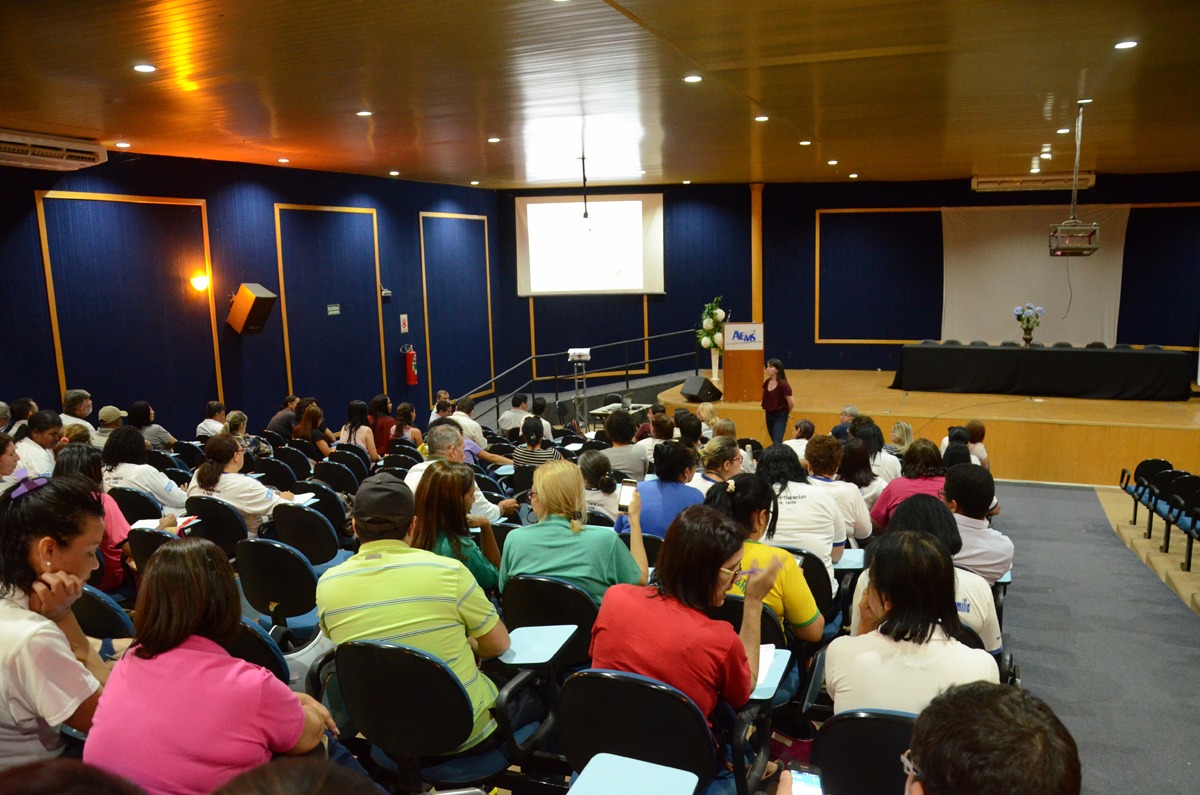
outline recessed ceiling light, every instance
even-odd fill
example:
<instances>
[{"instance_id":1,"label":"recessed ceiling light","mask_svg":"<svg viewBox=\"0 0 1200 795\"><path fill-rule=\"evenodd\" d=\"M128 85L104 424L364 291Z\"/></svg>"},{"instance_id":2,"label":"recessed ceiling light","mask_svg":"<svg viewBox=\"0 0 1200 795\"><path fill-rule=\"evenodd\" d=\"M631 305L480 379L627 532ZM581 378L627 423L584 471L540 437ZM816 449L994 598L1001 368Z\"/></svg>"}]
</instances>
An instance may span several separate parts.
<instances>
[{"instance_id":1,"label":"recessed ceiling light","mask_svg":"<svg viewBox=\"0 0 1200 795\"><path fill-rule=\"evenodd\" d=\"M373 115L373 112L369 110L361 110L356 113L357 116L362 117L368 117Z\"/></svg>"},{"instance_id":2,"label":"recessed ceiling light","mask_svg":"<svg viewBox=\"0 0 1200 795\"><path fill-rule=\"evenodd\" d=\"M755 121L762 122L768 121L769 117L765 115L759 115L755 117Z\"/></svg>"},{"instance_id":3,"label":"recessed ceiling light","mask_svg":"<svg viewBox=\"0 0 1200 795\"><path fill-rule=\"evenodd\" d=\"M489 137L487 140L488 143L499 143L502 139L498 137Z\"/></svg>"},{"instance_id":4,"label":"recessed ceiling light","mask_svg":"<svg viewBox=\"0 0 1200 795\"><path fill-rule=\"evenodd\" d=\"M691 184L691 180L684 180L683 179L682 184L686 185L690 185Z\"/></svg>"},{"instance_id":5,"label":"recessed ceiling light","mask_svg":"<svg viewBox=\"0 0 1200 795\"><path fill-rule=\"evenodd\" d=\"M1052 159L1052 154L1049 152L1043 152L1038 156L1042 159L1047 160Z\"/></svg>"},{"instance_id":6,"label":"recessed ceiling light","mask_svg":"<svg viewBox=\"0 0 1200 795\"><path fill-rule=\"evenodd\" d=\"M1077 104L1090 104L1094 101L1093 100L1089 98L1085 98L1087 99L1083 99L1077 100Z\"/></svg>"},{"instance_id":7,"label":"recessed ceiling light","mask_svg":"<svg viewBox=\"0 0 1200 795\"><path fill-rule=\"evenodd\" d=\"M838 164L838 160L829 160L827 164L832 166Z\"/></svg>"},{"instance_id":8,"label":"recessed ceiling light","mask_svg":"<svg viewBox=\"0 0 1200 795\"><path fill-rule=\"evenodd\" d=\"M1038 167L1034 167L1030 169L1030 174L1035 174L1040 173L1041 169Z\"/></svg>"},{"instance_id":9,"label":"recessed ceiling light","mask_svg":"<svg viewBox=\"0 0 1200 795\"><path fill-rule=\"evenodd\" d=\"M287 158L278 158L277 162L282 164L286 164L290 162L291 161Z\"/></svg>"},{"instance_id":10,"label":"recessed ceiling light","mask_svg":"<svg viewBox=\"0 0 1200 795\"><path fill-rule=\"evenodd\" d=\"M1123 50L1124 49L1131 49L1139 46L1137 41L1128 40L1120 42L1115 45L1115 49Z\"/></svg>"},{"instance_id":11,"label":"recessed ceiling light","mask_svg":"<svg viewBox=\"0 0 1200 795\"><path fill-rule=\"evenodd\" d=\"M473 186L476 186L480 184L478 180L474 180L469 183Z\"/></svg>"},{"instance_id":12,"label":"recessed ceiling light","mask_svg":"<svg viewBox=\"0 0 1200 795\"><path fill-rule=\"evenodd\" d=\"M1070 128L1061 128L1056 131L1059 134L1068 134L1071 132Z\"/></svg>"},{"instance_id":13,"label":"recessed ceiling light","mask_svg":"<svg viewBox=\"0 0 1200 795\"><path fill-rule=\"evenodd\" d=\"M388 172L390 176L399 176L400 172L395 170L393 170Z\"/></svg>"},{"instance_id":14,"label":"recessed ceiling light","mask_svg":"<svg viewBox=\"0 0 1200 795\"><path fill-rule=\"evenodd\" d=\"M697 83L702 81L702 76L693 74L694 75L688 75L683 78L683 81L687 83Z\"/></svg>"},{"instance_id":15,"label":"recessed ceiling light","mask_svg":"<svg viewBox=\"0 0 1200 795\"><path fill-rule=\"evenodd\" d=\"M856 173L852 173L847 176L852 179L857 179L859 175Z\"/></svg>"},{"instance_id":16,"label":"recessed ceiling light","mask_svg":"<svg viewBox=\"0 0 1200 795\"><path fill-rule=\"evenodd\" d=\"M115 143L116 148L121 148L123 149L132 147L130 143L125 141L119 141Z\"/></svg>"},{"instance_id":17,"label":"recessed ceiling light","mask_svg":"<svg viewBox=\"0 0 1200 795\"><path fill-rule=\"evenodd\" d=\"M156 67L150 64L141 63L143 64L137 64L133 66L134 70L141 73L152 73L156 71Z\"/></svg>"},{"instance_id":18,"label":"recessed ceiling light","mask_svg":"<svg viewBox=\"0 0 1200 795\"><path fill-rule=\"evenodd\" d=\"M803 146L807 146L811 145L811 141L805 140L799 141L799 145Z\"/></svg>"}]
</instances>

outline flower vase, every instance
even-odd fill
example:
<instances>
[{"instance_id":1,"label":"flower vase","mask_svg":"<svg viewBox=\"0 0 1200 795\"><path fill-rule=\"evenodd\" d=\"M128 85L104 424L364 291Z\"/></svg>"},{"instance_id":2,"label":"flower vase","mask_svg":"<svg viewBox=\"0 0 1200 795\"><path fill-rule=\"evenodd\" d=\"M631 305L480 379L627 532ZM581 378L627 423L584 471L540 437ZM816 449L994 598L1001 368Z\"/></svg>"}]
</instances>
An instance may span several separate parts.
<instances>
[{"instance_id":1,"label":"flower vase","mask_svg":"<svg viewBox=\"0 0 1200 795\"><path fill-rule=\"evenodd\" d=\"M721 380L719 367L720 361L720 350L716 348L710 348L711 364L711 380L718 382Z\"/></svg>"},{"instance_id":2,"label":"flower vase","mask_svg":"<svg viewBox=\"0 0 1200 795\"><path fill-rule=\"evenodd\" d=\"M1025 328L1023 334L1023 343L1025 348L1030 348L1032 343L1033 335L1033 328Z\"/></svg>"}]
</instances>

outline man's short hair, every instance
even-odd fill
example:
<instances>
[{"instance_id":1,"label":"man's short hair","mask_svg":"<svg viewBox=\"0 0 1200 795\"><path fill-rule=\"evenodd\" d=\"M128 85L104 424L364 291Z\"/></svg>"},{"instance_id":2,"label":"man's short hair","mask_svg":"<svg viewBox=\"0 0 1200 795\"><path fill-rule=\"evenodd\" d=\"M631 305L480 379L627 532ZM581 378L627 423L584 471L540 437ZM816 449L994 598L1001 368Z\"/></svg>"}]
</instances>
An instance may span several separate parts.
<instances>
[{"instance_id":1,"label":"man's short hair","mask_svg":"<svg viewBox=\"0 0 1200 795\"><path fill-rule=\"evenodd\" d=\"M64 413L73 415L78 408L92 396L88 391L80 389L66 390L63 400L63 411Z\"/></svg>"},{"instance_id":2,"label":"man's short hair","mask_svg":"<svg viewBox=\"0 0 1200 795\"><path fill-rule=\"evenodd\" d=\"M859 410L855 406L851 405L845 405L842 410L841 413L851 418L859 416Z\"/></svg>"},{"instance_id":3,"label":"man's short hair","mask_svg":"<svg viewBox=\"0 0 1200 795\"><path fill-rule=\"evenodd\" d=\"M455 407L457 411L467 414L471 414L475 405L473 398L466 396L458 400Z\"/></svg>"},{"instance_id":4,"label":"man's short hair","mask_svg":"<svg viewBox=\"0 0 1200 795\"><path fill-rule=\"evenodd\" d=\"M807 440L811 439L815 433L815 424L809 419L801 419L795 423L794 429L798 432L797 438Z\"/></svg>"},{"instance_id":5,"label":"man's short hair","mask_svg":"<svg viewBox=\"0 0 1200 795\"><path fill-rule=\"evenodd\" d=\"M547 402L545 398L540 396L534 398L531 405L530 410L534 416L541 417L544 413L547 407Z\"/></svg>"},{"instance_id":6,"label":"man's short hair","mask_svg":"<svg viewBox=\"0 0 1200 795\"><path fill-rule=\"evenodd\" d=\"M978 682L953 687L933 699L916 720L910 752L921 785L928 795L1007 795L1011 793L1035 792L1047 795L1078 795L1081 791L1081 769L1077 746L1068 730L1043 701L1017 688L986 682Z\"/></svg>"},{"instance_id":7,"label":"man's short hair","mask_svg":"<svg viewBox=\"0 0 1200 795\"><path fill-rule=\"evenodd\" d=\"M452 408L452 404L447 400L439 400L436 404L436 412L440 414L446 412Z\"/></svg>"},{"instance_id":8,"label":"man's short hair","mask_svg":"<svg viewBox=\"0 0 1200 795\"><path fill-rule=\"evenodd\" d=\"M526 393L520 392L513 395L511 399L511 406L514 408L518 408L528 402L528 396Z\"/></svg>"},{"instance_id":9,"label":"man's short hair","mask_svg":"<svg viewBox=\"0 0 1200 795\"><path fill-rule=\"evenodd\" d=\"M405 538L415 513L415 502L413 494L403 480L388 472L383 472L364 479L356 493L352 512L356 533L363 542L388 538Z\"/></svg>"},{"instance_id":10,"label":"man's short hair","mask_svg":"<svg viewBox=\"0 0 1200 795\"><path fill-rule=\"evenodd\" d=\"M660 414L665 413L665 407L661 404L656 403L651 405L648 410L648 414Z\"/></svg>"},{"instance_id":11,"label":"man's short hair","mask_svg":"<svg viewBox=\"0 0 1200 795\"><path fill-rule=\"evenodd\" d=\"M623 409L618 409L609 414L604 423L604 429L612 441L627 444L631 443L638 427L631 414Z\"/></svg>"},{"instance_id":12,"label":"man's short hair","mask_svg":"<svg viewBox=\"0 0 1200 795\"><path fill-rule=\"evenodd\" d=\"M463 435L459 426L447 418L446 422L430 423L430 429L424 437L430 456L443 456L455 447L463 443Z\"/></svg>"},{"instance_id":13,"label":"man's short hair","mask_svg":"<svg viewBox=\"0 0 1200 795\"><path fill-rule=\"evenodd\" d=\"M205 419L211 419L225 411L225 407L220 401L210 401L206 404L205 411Z\"/></svg>"},{"instance_id":14,"label":"man's short hair","mask_svg":"<svg viewBox=\"0 0 1200 795\"><path fill-rule=\"evenodd\" d=\"M10 417L10 409L7 403L0 401L0 420L7 421Z\"/></svg>"},{"instance_id":15,"label":"man's short hair","mask_svg":"<svg viewBox=\"0 0 1200 795\"><path fill-rule=\"evenodd\" d=\"M995 486L993 476L980 465L967 463L953 465L947 470L943 488L946 499L956 501L958 513L973 519L984 519L995 496Z\"/></svg>"}]
</instances>

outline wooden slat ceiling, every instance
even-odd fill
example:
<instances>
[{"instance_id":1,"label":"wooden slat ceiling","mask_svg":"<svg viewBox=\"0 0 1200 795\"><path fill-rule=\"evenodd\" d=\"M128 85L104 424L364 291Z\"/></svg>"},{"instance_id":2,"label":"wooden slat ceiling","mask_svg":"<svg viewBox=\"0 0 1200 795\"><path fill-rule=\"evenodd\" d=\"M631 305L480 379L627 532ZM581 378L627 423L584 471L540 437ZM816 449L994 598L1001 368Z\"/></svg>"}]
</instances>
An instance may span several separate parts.
<instances>
[{"instance_id":1,"label":"wooden slat ceiling","mask_svg":"<svg viewBox=\"0 0 1200 795\"><path fill-rule=\"evenodd\" d=\"M1111 0L1069 3L1058 0L531 0L235 0L92 1L5 3L0 26L0 128L131 144L133 152L270 164L287 157L288 167L369 174L501 188L579 184L582 148L592 183L811 181L932 179L1024 174L1047 143L1053 156L1042 173L1071 171L1074 136L1055 132L1074 125L1077 98L1095 99L1085 112L1082 169L1110 173L1200 171L1200 2ZM131 70L141 61L159 67L152 75ZM1123 39L1140 42L1135 49L1113 49ZM686 74L702 75L700 83L683 83Z\"/></svg>"}]
</instances>

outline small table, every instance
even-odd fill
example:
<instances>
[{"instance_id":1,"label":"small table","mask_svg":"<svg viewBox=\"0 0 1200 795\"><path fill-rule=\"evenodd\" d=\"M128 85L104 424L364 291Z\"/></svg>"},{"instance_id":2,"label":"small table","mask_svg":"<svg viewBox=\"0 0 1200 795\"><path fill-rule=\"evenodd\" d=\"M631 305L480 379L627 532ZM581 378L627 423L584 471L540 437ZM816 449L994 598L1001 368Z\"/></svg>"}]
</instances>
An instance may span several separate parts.
<instances>
[{"instance_id":1,"label":"small table","mask_svg":"<svg viewBox=\"0 0 1200 795\"><path fill-rule=\"evenodd\" d=\"M861 548L846 548L843 552L842 557L837 561L833 563L833 568L835 572L849 572L860 571L865 568L865 550Z\"/></svg>"},{"instance_id":2,"label":"small table","mask_svg":"<svg viewBox=\"0 0 1200 795\"><path fill-rule=\"evenodd\" d=\"M575 625L522 626L510 632L510 647L498 659L505 664L516 666L537 666L550 663L579 627Z\"/></svg>"},{"instance_id":3,"label":"small table","mask_svg":"<svg viewBox=\"0 0 1200 795\"><path fill-rule=\"evenodd\" d=\"M512 465L502 465L493 470L493 475L496 477L510 476L514 474L516 468Z\"/></svg>"},{"instance_id":4,"label":"small table","mask_svg":"<svg viewBox=\"0 0 1200 795\"><path fill-rule=\"evenodd\" d=\"M602 424L607 417L614 412L621 409L625 409L636 418L640 414L649 409L652 404L631 404L627 407L622 403L611 403L589 412L589 424Z\"/></svg>"},{"instance_id":5,"label":"small table","mask_svg":"<svg viewBox=\"0 0 1200 795\"><path fill-rule=\"evenodd\" d=\"M616 791L624 795L692 795L698 783L698 778L694 773L607 753L600 753L595 755L580 774L569 791L573 795L610 795Z\"/></svg>"},{"instance_id":6,"label":"small table","mask_svg":"<svg viewBox=\"0 0 1200 795\"><path fill-rule=\"evenodd\" d=\"M786 649L777 647L767 673L760 684L756 685L750 697L750 701L769 701L774 698L791 656L791 652Z\"/></svg>"}]
</instances>

